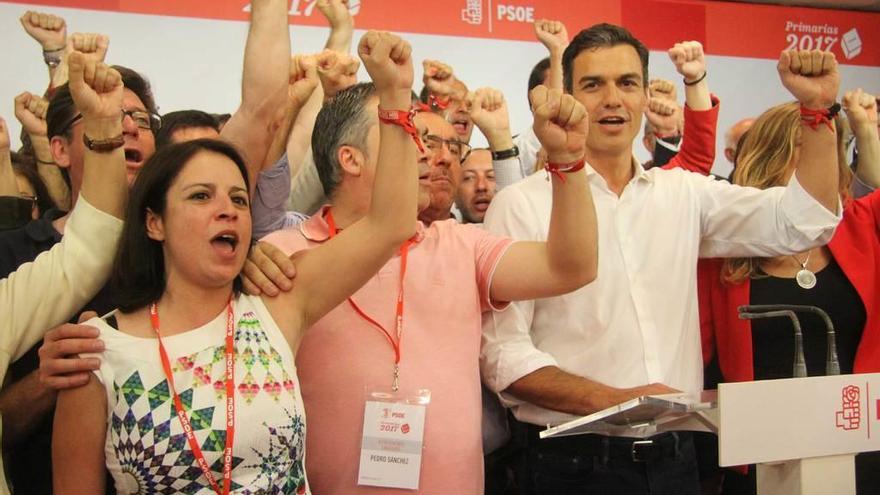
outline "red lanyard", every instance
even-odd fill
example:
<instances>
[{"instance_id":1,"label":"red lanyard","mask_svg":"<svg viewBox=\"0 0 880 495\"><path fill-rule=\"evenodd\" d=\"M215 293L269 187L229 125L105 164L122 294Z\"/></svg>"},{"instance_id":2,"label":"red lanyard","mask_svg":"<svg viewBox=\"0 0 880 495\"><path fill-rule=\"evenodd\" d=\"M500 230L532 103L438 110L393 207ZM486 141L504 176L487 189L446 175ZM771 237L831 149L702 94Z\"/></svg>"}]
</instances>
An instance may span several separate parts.
<instances>
[{"instance_id":1,"label":"red lanyard","mask_svg":"<svg viewBox=\"0 0 880 495\"><path fill-rule=\"evenodd\" d=\"M396 392L399 387L399 365L401 358L401 343L403 328L404 294L404 284L407 262L407 256L409 248L413 242L410 238L399 247L399 253L401 262L400 277L400 287L396 305L396 328L397 338L396 342L389 332L379 323L364 312L356 303L352 297L348 297L348 302L359 315L383 333L393 350L395 355L395 364L393 373L392 390ZM325 215L328 226L330 238L333 238L337 233L335 222L329 208Z\"/></svg>"},{"instance_id":2,"label":"red lanyard","mask_svg":"<svg viewBox=\"0 0 880 495\"><path fill-rule=\"evenodd\" d=\"M223 476L224 484L222 492L199 445L190 422L175 386L169 358L161 339L157 306L155 302L150 305L150 313L152 326L157 336L162 366L172 394L177 415L194 456L205 477L218 495L229 495L231 487L232 453L235 429L234 378L234 315L231 297L227 307L227 327L225 341L226 382L226 441L223 458Z\"/></svg>"}]
</instances>

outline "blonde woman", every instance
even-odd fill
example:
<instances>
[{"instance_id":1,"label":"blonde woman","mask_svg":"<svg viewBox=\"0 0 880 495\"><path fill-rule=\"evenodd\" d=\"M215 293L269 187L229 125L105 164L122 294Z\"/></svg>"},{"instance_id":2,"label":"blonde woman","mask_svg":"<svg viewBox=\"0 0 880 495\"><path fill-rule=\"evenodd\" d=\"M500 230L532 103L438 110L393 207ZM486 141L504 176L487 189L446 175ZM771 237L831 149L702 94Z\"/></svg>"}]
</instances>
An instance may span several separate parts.
<instances>
[{"instance_id":1,"label":"blonde woman","mask_svg":"<svg viewBox=\"0 0 880 495\"><path fill-rule=\"evenodd\" d=\"M699 272L700 311L704 362L717 358L724 381L744 381L790 377L794 353L793 333L784 327L791 324L780 319L739 320L736 307L748 304L793 304L818 306L829 313L837 334L837 345L842 373L880 372L880 193L874 192L855 201L849 197L852 174L844 159L842 138L837 144L840 195L844 205L843 218L830 243L804 252L769 258L714 259L701 261ZM797 102L772 107L759 117L740 142L733 182L739 185L764 189L785 185L795 170L802 153L802 133L814 131L802 124L802 115ZM825 325L817 315L801 315L806 363L810 377L824 374L826 346ZM878 140L876 103L872 96L858 90L845 94L843 102L850 121L870 121L874 140ZM858 493L873 493L880 484L880 455L862 454L856 460ZM755 493L754 470L747 477L729 471L725 476L725 493Z\"/></svg>"}]
</instances>

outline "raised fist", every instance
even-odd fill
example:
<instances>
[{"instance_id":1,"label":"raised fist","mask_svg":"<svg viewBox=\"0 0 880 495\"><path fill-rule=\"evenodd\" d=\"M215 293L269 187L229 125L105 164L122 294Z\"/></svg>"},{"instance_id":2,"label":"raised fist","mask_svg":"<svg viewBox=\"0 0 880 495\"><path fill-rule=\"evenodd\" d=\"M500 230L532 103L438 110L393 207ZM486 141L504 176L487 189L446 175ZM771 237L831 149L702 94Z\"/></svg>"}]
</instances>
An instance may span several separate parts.
<instances>
[{"instance_id":1,"label":"raised fist","mask_svg":"<svg viewBox=\"0 0 880 495\"><path fill-rule=\"evenodd\" d=\"M413 82L413 70L411 56L411 47L409 43L397 36L387 32L369 31L361 38L358 48L358 53L365 67L380 94L385 90L405 90L411 93Z\"/></svg>"},{"instance_id":2,"label":"raised fist","mask_svg":"<svg viewBox=\"0 0 880 495\"><path fill-rule=\"evenodd\" d=\"M90 59L84 54L77 52L72 52L69 57L69 83L70 91L76 107L86 120L91 119L121 119L123 91L123 82L119 72L103 63Z\"/></svg>"},{"instance_id":3,"label":"raised fist","mask_svg":"<svg viewBox=\"0 0 880 495\"><path fill-rule=\"evenodd\" d=\"M842 99L843 107L854 133L866 130L876 129L878 124L878 111L876 98L860 88L852 91L846 92Z\"/></svg>"},{"instance_id":4,"label":"raised fist","mask_svg":"<svg viewBox=\"0 0 880 495\"><path fill-rule=\"evenodd\" d=\"M331 27L338 27L353 22L348 0L317 0L316 5L318 9L328 21Z\"/></svg>"},{"instance_id":5,"label":"raised fist","mask_svg":"<svg viewBox=\"0 0 880 495\"><path fill-rule=\"evenodd\" d=\"M684 77L685 81L695 81L702 77L706 71L706 63L703 48L701 43L697 41L684 41L686 42L677 43L668 52L670 58L676 67L676 71Z\"/></svg>"},{"instance_id":6,"label":"raised fist","mask_svg":"<svg viewBox=\"0 0 880 495\"><path fill-rule=\"evenodd\" d=\"M92 59L96 61L103 62L109 47L109 36L98 33L74 33L70 38L70 44L72 49L87 55L87 58Z\"/></svg>"},{"instance_id":7,"label":"raised fist","mask_svg":"<svg viewBox=\"0 0 880 495\"><path fill-rule=\"evenodd\" d=\"M534 22L534 27L536 38L552 53L560 53L568 46L569 42L568 34L564 24L560 21L542 19Z\"/></svg>"},{"instance_id":8,"label":"raised fist","mask_svg":"<svg viewBox=\"0 0 880 495\"><path fill-rule=\"evenodd\" d=\"M48 101L40 96L32 94L28 92L24 92L15 97L14 102L14 108L15 116L27 133L33 136L47 136L47 131L46 114L48 107Z\"/></svg>"},{"instance_id":9,"label":"raised fist","mask_svg":"<svg viewBox=\"0 0 880 495\"><path fill-rule=\"evenodd\" d=\"M347 54L330 50L325 50L316 57L318 76L326 98L331 98L341 91L357 83L357 72L360 66L359 60Z\"/></svg>"},{"instance_id":10,"label":"raised fist","mask_svg":"<svg viewBox=\"0 0 880 495\"><path fill-rule=\"evenodd\" d=\"M315 57L311 55L295 55L291 57L290 66L290 70L288 92L290 102L300 107L306 103L316 88L318 83L318 77Z\"/></svg>"},{"instance_id":11,"label":"raised fist","mask_svg":"<svg viewBox=\"0 0 880 495\"><path fill-rule=\"evenodd\" d=\"M571 163L583 158L585 150L588 127L587 113L583 105L570 95L556 89L548 89L544 84L534 88L529 95L534 117L534 123L533 128L535 133L548 155L549 163L560 164Z\"/></svg>"},{"instance_id":12,"label":"raised fist","mask_svg":"<svg viewBox=\"0 0 880 495\"><path fill-rule=\"evenodd\" d=\"M10 140L8 127L5 120L0 116L0 154L4 154L10 152Z\"/></svg>"},{"instance_id":13,"label":"raised fist","mask_svg":"<svg viewBox=\"0 0 880 495\"><path fill-rule=\"evenodd\" d=\"M468 93L465 102L465 108L471 117L474 123L488 139L490 134L501 132L509 133L509 118L507 106L502 91L492 88L481 88L476 91Z\"/></svg>"},{"instance_id":14,"label":"raised fist","mask_svg":"<svg viewBox=\"0 0 880 495\"><path fill-rule=\"evenodd\" d=\"M649 96L653 98L658 98L670 101L677 102L677 90L675 85L670 81L663 79L652 79L649 83Z\"/></svg>"},{"instance_id":15,"label":"raised fist","mask_svg":"<svg viewBox=\"0 0 880 495\"><path fill-rule=\"evenodd\" d=\"M777 68L783 85L801 104L810 109L817 110L824 110L833 105L837 97L840 84L840 76L835 56L831 51L808 50L789 50L781 53Z\"/></svg>"},{"instance_id":16,"label":"raised fist","mask_svg":"<svg viewBox=\"0 0 880 495\"><path fill-rule=\"evenodd\" d=\"M674 101L653 97L649 99L644 112L651 126L654 130L655 135L665 137L677 135L681 133L682 116L682 108Z\"/></svg>"},{"instance_id":17,"label":"raised fist","mask_svg":"<svg viewBox=\"0 0 880 495\"><path fill-rule=\"evenodd\" d=\"M447 98L454 95L456 91L455 79L452 67L440 61L430 60L423 60L423 81L424 85L431 93L440 98Z\"/></svg>"},{"instance_id":18,"label":"raised fist","mask_svg":"<svg viewBox=\"0 0 880 495\"><path fill-rule=\"evenodd\" d=\"M67 42L66 29L66 25L64 19L55 15L31 11L27 11L20 19L21 23L28 35L37 41L45 51L56 51L65 47Z\"/></svg>"}]
</instances>

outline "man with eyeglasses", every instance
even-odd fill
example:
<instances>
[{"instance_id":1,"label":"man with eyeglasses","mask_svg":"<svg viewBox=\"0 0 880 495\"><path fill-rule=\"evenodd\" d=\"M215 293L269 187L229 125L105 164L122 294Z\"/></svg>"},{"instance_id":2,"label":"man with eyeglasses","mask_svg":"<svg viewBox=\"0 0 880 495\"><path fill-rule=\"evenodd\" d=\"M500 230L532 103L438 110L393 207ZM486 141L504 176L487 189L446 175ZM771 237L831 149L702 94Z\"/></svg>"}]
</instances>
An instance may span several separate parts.
<instances>
[{"instance_id":1,"label":"man with eyeglasses","mask_svg":"<svg viewBox=\"0 0 880 495\"><path fill-rule=\"evenodd\" d=\"M63 325L47 332L38 356L34 348L11 366L8 375L13 378L0 395L0 409L3 419L3 446L14 451L8 472L16 494L52 493L51 444L52 413L57 390L83 385L99 364L96 359L81 359L77 354L99 352L104 348L95 328L77 325ZM221 138L237 146L254 177L271 143L271 135L265 131L271 124L287 88L289 73L288 66L274 62L285 59L290 51L285 2L278 0L252 3L251 23L246 42L240 105L221 132ZM123 80L122 135L95 143L84 136L83 125L66 85L58 88L49 105L47 116L48 135L54 161L67 172L71 186L72 203L76 203L81 185L84 153L87 147L99 149L114 146L124 148L129 184L133 181L143 165L155 153L155 133L161 124L148 81L132 70L116 66ZM0 234L0 277L4 277L22 263L30 260L59 241L63 233L66 217L57 212L16 231ZM104 314L115 307L111 292L105 287L82 311L91 310Z\"/></svg>"},{"instance_id":2,"label":"man with eyeglasses","mask_svg":"<svg viewBox=\"0 0 880 495\"><path fill-rule=\"evenodd\" d=\"M51 493L51 476L45 476L50 460L52 412L56 392L40 383L38 373L39 363L37 345L10 366L8 375L10 382L0 395L0 407L4 421L4 447L13 448L16 454L9 459L7 472L17 493ZM148 82L138 73L128 68L116 66L123 78L123 110L121 117L128 182L132 183L143 165L155 151L154 132L160 125L155 102ZM53 159L61 169L71 188L71 210L77 201L82 183L84 154L88 145L84 139L82 117L75 106L67 84L57 89L50 102L46 117L48 136ZM16 270L20 264L30 261L59 242L64 234L68 213L51 208L40 218L29 223L25 227L0 234L0 279ZM103 314L114 308L111 292L105 287L83 308Z\"/></svg>"},{"instance_id":3,"label":"man with eyeglasses","mask_svg":"<svg viewBox=\"0 0 880 495\"><path fill-rule=\"evenodd\" d=\"M312 491L324 494L392 494L401 491L389 481L362 480L367 487L358 484L365 387L399 385L401 393L417 388L430 390L431 398L424 426L424 445L417 491L422 494L483 493L483 485L478 360L480 341L480 313L502 308L505 300L564 292L591 279L590 267L570 265L561 259L580 250L595 254L590 232L596 228L584 176L572 172L565 180L553 179L557 192L554 219L563 227L545 243L513 242L475 227L450 220L447 203L446 220L418 226L417 234L352 297L359 310L344 302L312 326L300 344L296 365L309 421L307 470ZM318 115L312 140L315 163L326 195L331 203L296 228L280 230L264 238L288 255L318 246L339 230L348 228L368 211L376 161L380 125L375 86L361 83L344 90L322 108ZM436 113L420 113L413 122L426 147L419 157L419 209L425 209L437 196L429 193L438 189L452 197L456 191L445 181L432 179L459 165L466 148L456 141L452 126ZM536 119L537 131L560 164L577 160L583 149L563 151L558 141L548 141L550 128L566 136L577 133L585 122L570 96L544 94L535 106L556 110L551 119L562 119L561 112L548 101L565 102L572 118L551 124L545 111ZM265 260L255 259L266 247L262 245L252 253L252 262L265 268ZM393 345L382 336L387 331ZM401 356L395 368L395 355Z\"/></svg>"},{"instance_id":4,"label":"man with eyeglasses","mask_svg":"<svg viewBox=\"0 0 880 495\"><path fill-rule=\"evenodd\" d=\"M429 152L427 160L430 167L430 205L420 213L418 218L428 226L435 221L453 219L452 208L461 177L461 163L470 151L470 145L459 140L455 129L443 116L432 112L421 112L415 116L416 125L426 129L422 136L425 146Z\"/></svg>"}]
</instances>

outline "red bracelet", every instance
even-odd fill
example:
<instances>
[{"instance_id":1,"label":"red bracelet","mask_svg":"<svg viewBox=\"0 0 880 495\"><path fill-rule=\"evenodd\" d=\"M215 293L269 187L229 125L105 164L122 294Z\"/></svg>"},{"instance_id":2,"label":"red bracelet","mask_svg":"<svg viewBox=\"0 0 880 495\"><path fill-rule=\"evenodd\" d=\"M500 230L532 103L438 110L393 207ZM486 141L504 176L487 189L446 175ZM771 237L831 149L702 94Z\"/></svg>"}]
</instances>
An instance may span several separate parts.
<instances>
[{"instance_id":1,"label":"red bracelet","mask_svg":"<svg viewBox=\"0 0 880 495\"><path fill-rule=\"evenodd\" d=\"M833 131L832 122L833 118L838 114L841 108L840 103L835 103L827 109L819 110L812 110L800 105L800 113L802 122L808 125L814 130L818 129L819 125L824 123L829 129Z\"/></svg>"},{"instance_id":2,"label":"red bracelet","mask_svg":"<svg viewBox=\"0 0 880 495\"><path fill-rule=\"evenodd\" d=\"M414 123L414 116L416 112L414 108L408 111L398 110L384 110L380 108L378 112L379 121L386 124L392 124L401 126L412 138L416 145L420 153L424 153L425 151L417 129Z\"/></svg>"},{"instance_id":3,"label":"red bracelet","mask_svg":"<svg viewBox=\"0 0 880 495\"><path fill-rule=\"evenodd\" d=\"M547 163L544 168L548 172L547 179L549 182L550 178L550 174L557 176L564 184L566 180L563 173L573 173L582 170L585 165L585 160L582 159L574 162L563 164L559 164Z\"/></svg>"},{"instance_id":4,"label":"red bracelet","mask_svg":"<svg viewBox=\"0 0 880 495\"><path fill-rule=\"evenodd\" d=\"M430 105L427 104L419 101L420 102L414 103L414 107L413 109L416 113L427 112L432 112L433 110Z\"/></svg>"},{"instance_id":5,"label":"red bracelet","mask_svg":"<svg viewBox=\"0 0 880 495\"><path fill-rule=\"evenodd\" d=\"M429 105L436 108L440 110L444 110L450 105L451 97L445 100L441 100L435 95L432 92L429 96Z\"/></svg>"}]
</instances>

